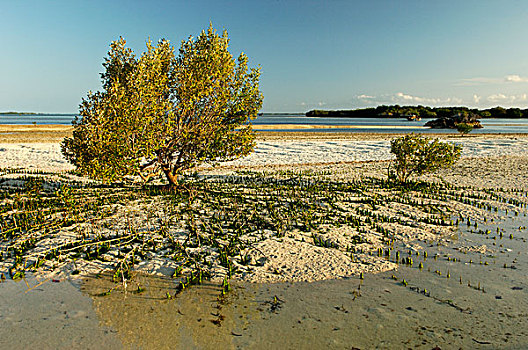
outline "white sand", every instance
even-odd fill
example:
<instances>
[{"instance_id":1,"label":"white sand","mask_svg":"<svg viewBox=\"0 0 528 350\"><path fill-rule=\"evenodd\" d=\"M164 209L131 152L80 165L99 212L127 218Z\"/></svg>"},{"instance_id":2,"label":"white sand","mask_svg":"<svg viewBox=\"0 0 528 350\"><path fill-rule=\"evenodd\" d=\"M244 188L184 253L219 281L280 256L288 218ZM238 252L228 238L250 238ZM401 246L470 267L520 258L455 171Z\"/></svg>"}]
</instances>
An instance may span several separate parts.
<instances>
[{"instance_id":1,"label":"white sand","mask_svg":"<svg viewBox=\"0 0 528 350\"><path fill-rule=\"evenodd\" d=\"M72 170L73 166L64 158L61 152L59 143L21 143L17 144L11 143L0 143L0 168L22 168L30 170L59 171Z\"/></svg>"},{"instance_id":2,"label":"white sand","mask_svg":"<svg viewBox=\"0 0 528 350\"><path fill-rule=\"evenodd\" d=\"M393 158L390 152L390 141L309 140L287 141L274 140L272 141L259 141L254 153L244 158L223 164L227 165L244 166L288 164L329 163L376 160L388 160ZM74 169L60 153L60 145L56 143L0 143L0 168L22 168L34 170L61 171ZM501 138L463 138L457 137L447 141L463 145L463 157L478 157L512 155L528 155L528 139L507 137Z\"/></svg>"},{"instance_id":3,"label":"white sand","mask_svg":"<svg viewBox=\"0 0 528 350\"><path fill-rule=\"evenodd\" d=\"M256 169L282 165L297 170L308 169L317 164L319 170L327 170L334 176L345 180L355 176L384 176L387 164L379 163L360 164L347 162L391 159L390 142L386 140L319 140L298 138L294 140L269 140L259 141L255 152L246 158L227 163L234 166L252 166ZM261 263L251 266L252 272L237 277L251 282L310 281L351 276L363 272L372 272L390 269L396 267L382 259L362 254L355 255L360 261L352 261L348 255L339 250L319 247L306 243L306 238L293 233L282 239L270 238L259 242L252 260L266 259ZM437 175L452 183L486 187L524 187L528 185L528 138L502 137L481 137L453 138L448 141L463 144L463 154L465 158L452 168L441 172ZM60 152L60 145L56 143L0 143L0 168L23 168L33 170L60 171L72 169ZM439 238L447 234L448 229L437 233L438 227L423 225L411 231L396 232L399 240L412 244L412 240ZM171 274L176 266L173 261L155 258L150 261L139 265L139 270L151 273ZM462 215L480 218L484 214L475 209L454 203L452 204ZM93 266L92 262L78 261L76 267L83 273L93 272L106 266ZM338 242L351 236L334 228L325 234ZM378 241L372 233L368 237L374 249ZM68 274L73 268L65 263L63 273ZM210 169L227 173L237 169L218 169ZM140 217L143 208L136 208ZM342 245L348 245L345 240Z\"/></svg>"},{"instance_id":4,"label":"white sand","mask_svg":"<svg viewBox=\"0 0 528 350\"><path fill-rule=\"evenodd\" d=\"M242 159L227 163L233 165L297 164L312 163L327 163L377 160L388 160L394 158L390 152L390 141L311 141L307 141L273 141L259 142L254 153ZM514 139L505 137L504 139L466 138L456 138L446 141L463 145L463 157L477 157L509 155L528 155L528 139Z\"/></svg>"}]
</instances>

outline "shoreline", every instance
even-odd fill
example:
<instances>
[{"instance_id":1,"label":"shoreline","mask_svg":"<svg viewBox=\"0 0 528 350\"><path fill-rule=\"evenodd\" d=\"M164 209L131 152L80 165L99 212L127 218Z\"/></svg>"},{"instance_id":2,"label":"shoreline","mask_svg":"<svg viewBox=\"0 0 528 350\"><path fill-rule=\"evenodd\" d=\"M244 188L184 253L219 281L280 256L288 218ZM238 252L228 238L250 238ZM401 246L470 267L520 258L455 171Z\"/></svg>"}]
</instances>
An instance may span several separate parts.
<instances>
[{"instance_id":1,"label":"shoreline","mask_svg":"<svg viewBox=\"0 0 528 350\"><path fill-rule=\"evenodd\" d=\"M370 125L324 125L302 124L252 124L253 129L258 131L261 130L278 129L276 130L287 129L300 129L298 130L307 129L333 129L337 128L352 129L368 129L374 127L380 129L413 129L417 127L414 125L405 126L399 125L378 125L374 126ZM431 128L425 127L423 129L429 129Z\"/></svg>"},{"instance_id":2,"label":"shoreline","mask_svg":"<svg viewBox=\"0 0 528 350\"><path fill-rule=\"evenodd\" d=\"M59 143L66 137L71 137L72 135L73 127L65 125L52 125L54 124L46 125L4 125L0 125L0 143L31 143L46 142Z\"/></svg>"},{"instance_id":3,"label":"shoreline","mask_svg":"<svg viewBox=\"0 0 528 350\"><path fill-rule=\"evenodd\" d=\"M261 129L256 131L257 141L280 140L348 140L353 141L376 140L389 140L395 137L402 137L403 133L377 132L343 132L303 131L304 130L314 130L342 128L345 126L337 125L326 125L278 124L276 125L254 125L254 129ZM26 143L59 142L65 137L72 137L73 126L56 124L36 125L15 125L0 124L0 143ZM528 139L528 133L486 133L470 134L462 137L453 130L453 133L429 132L425 135L432 138L447 139L476 139L488 138L492 139L505 138L515 138ZM393 128L403 130L411 127L401 126L381 126L378 128L383 128L388 129ZM289 132L281 131L266 131L266 129L273 129L280 130L295 129L300 131ZM369 127L361 126L346 126L346 128L354 129L364 129Z\"/></svg>"}]
</instances>

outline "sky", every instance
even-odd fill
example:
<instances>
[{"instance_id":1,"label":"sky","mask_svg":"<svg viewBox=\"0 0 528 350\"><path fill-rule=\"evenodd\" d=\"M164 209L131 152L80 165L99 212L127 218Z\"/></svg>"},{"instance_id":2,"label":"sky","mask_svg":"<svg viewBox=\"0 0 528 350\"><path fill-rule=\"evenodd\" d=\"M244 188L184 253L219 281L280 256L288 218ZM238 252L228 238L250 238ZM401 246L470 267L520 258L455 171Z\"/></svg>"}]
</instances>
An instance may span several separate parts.
<instances>
[{"instance_id":1,"label":"sky","mask_svg":"<svg viewBox=\"0 0 528 350\"><path fill-rule=\"evenodd\" d=\"M225 30L229 33L231 53L236 57L242 51L250 58L250 67L261 66L260 88L264 96L263 112L305 112L312 109L352 109L387 104L441 106L464 106L482 108L495 106L528 108L528 1L498 0L363 0L297 0L183 1L21 0L0 0L0 111L27 111L53 113L77 113L80 101L88 92L101 90L100 74L110 43L122 36L138 56L143 52L147 40L168 39L176 48L191 35L196 36L211 23L219 31Z\"/></svg>"}]
</instances>

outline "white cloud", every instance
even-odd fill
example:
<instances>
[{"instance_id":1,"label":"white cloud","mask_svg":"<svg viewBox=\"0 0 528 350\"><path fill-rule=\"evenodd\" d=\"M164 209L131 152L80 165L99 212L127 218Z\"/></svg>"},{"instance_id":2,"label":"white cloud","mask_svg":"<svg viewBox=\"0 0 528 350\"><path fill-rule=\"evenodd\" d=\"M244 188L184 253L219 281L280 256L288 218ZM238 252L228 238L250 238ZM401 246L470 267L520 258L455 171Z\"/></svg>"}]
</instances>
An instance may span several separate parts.
<instances>
[{"instance_id":1,"label":"white cloud","mask_svg":"<svg viewBox=\"0 0 528 350\"><path fill-rule=\"evenodd\" d=\"M492 103L512 103L528 101L528 95L526 94L514 95L507 95L500 93L496 94L490 95L485 99L488 101Z\"/></svg>"},{"instance_id":2,"label":"white cloud","mask_svg":"<svg viewBox=\"0 0 528 350\"><path fill-rule=\"evenodd\" d=\"M321 107L327 104L325 103L327 102L321 102L321 101L316 104L320 107Z\"/></svg>"},{"instance_id":3,"label":"white cloud","mask_svg":"<svg viewBox=\"0 0 528 350\"><path fill-rule=\"evenodd\" d=\"M507 82L515 82L513 83L520 82L528 82L528 78L522 77L518 75L508 75L503 79Z\"/></svg>"},{"instance_id":4,"label":"white cloud","mask_svg":"<svg viewBox=\"0 0 528 350\"><path fill-rule=\"evenodd\" d=\"M475 104L479 104L479 103L481 99L483 97L475 94L473 96L473 100Z\"/></svg>"},{"instance_id":5,"label":"white cloud","mask_svg":"<svg viewBox=\"0 0 528 350\"><path fill-rule=\"evenodd\" d=\"M394 100L410 101L417 100L421 100L421 98L409 95L407 95L401 92L397 92L392 98Z\"/></svg>"},{"instance_id":6,"label":"white cloud","mask_svg":"<svg viewBox=\"0 0 528 350\"><path fill-rule=\"evenodd\" d=\"M456 86L471 86L487 84L493 84L516 83L523 83L528 82L528 77L523 77L517 74L511 74L501 78L478 77L462 79L454 84Z\"/></svg>"},{"instance_id":7,"label":"white cloud","mask_svg":"<svg viewBox=\"0 0 528 350\"><path fill-rule=\"evenodd\" d=\"M497 94L494 94L487 97L487 100L491 102L495 102L504 101L508 99L508 96L505 95L501 93Z\"/></svg>"},{"instance_id":8,"label":"white cloud","mask_svg":"<svg viewBox=\"0 0 528 350\"><path fill-rule=\"evenodd\" d=\"M462 99L454 97L444 98L436 98L417 96L412 95L401 92L398 92L394 94L386 94L375 96L363 94L355 96L352 100L358 101L364 104L372 105L389 104L410 104L408 105L416 104L437 105L458 104L462 103Z\"/></svg>"},{"instance_id":9,"label":"white cloud","mask_svg":"<svg viewBox=\"0 0 528 350\"><path fill-rule=\"evenodd\" d=\"M360 99L366 99L366 100L370 99L374 99L376 97L372 96L363 94L362 95L358 95L357 98Z\"/></svg>"}]
</instances>

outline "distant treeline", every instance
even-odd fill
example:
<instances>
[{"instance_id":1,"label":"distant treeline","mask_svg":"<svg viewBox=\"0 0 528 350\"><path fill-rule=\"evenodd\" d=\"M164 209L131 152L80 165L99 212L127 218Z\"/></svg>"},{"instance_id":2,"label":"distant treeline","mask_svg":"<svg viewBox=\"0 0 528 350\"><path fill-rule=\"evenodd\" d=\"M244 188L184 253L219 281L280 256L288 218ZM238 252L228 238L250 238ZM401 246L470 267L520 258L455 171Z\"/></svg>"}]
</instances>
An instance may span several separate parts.
<instances>
[{"instance_id":1,"label":"distant treeline","mask_svg":"<svg viewBox=\"0 0 528 350\"><path fill-rule=\"evenodd\" d=\"M23 116L27 115L40 116L74 116L77 114L59 113L45 113L25 112L16 112L10 111L8 112L0 112L0 115L12 115Z\"/></svg>"},{"instance_id":2,"label":"distant treeline","mask_svg":"<svg viewBox=\"0 0 528 350\"><path fill-rule=\"evenodd\" d=\"M351 110L339 110L333 111L317 110L313 110L306 113L306 117L328 117L369 118L393 118L404 117L413 115L425 118L434 118L451 117L457 114L471 112L482 118L509 118L513 119L524 118L528 118L528 109L495 107L487 109L471 109L467 107L438 107L414 106L404 106L394 105L390 106L382 105L375 108L367 108Z\"/></svg>"},{"instance_id":3,"label":"distant treeline","mask_svg":"<svg viewBox=\"0 0 528 350\"><path fill-rule=\"evenodd\" d=\"M15 112L9 111L11 112L0 112L0 115L37 115L37 113L27 112Z\"/></svg>"}]
</instances>

